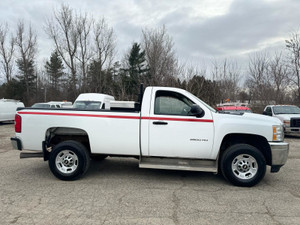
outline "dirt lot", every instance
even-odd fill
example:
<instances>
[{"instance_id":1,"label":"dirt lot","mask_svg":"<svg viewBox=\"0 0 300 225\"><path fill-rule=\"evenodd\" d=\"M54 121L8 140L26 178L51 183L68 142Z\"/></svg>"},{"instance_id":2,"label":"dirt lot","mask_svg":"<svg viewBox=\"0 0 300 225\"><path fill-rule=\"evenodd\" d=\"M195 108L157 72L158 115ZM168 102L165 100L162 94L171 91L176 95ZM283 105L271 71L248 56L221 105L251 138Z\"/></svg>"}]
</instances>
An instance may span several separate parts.
<instances>
[{"instance_id":1,"label":"dirt lot","mask_svg":"<svg viewBox=\"0 0 300 225\"><path fill-rule=\"evenodd\" d=\"M0 212L1 224L139 224L167 225L177 224L300 224L300 138L294 137L285 138L290 144L290 152L288 162L279 173L267 173L263 181L255 187L249 188L242 188L233 186L225 181L221 176L208 173L139 169L137 159L109 158L99 163L92 162L91 166L87 174L81 180L70 182L60 181L53 176L48 167L48 163L40 159L19 159L19 152L12 149L9 138L14 135L13 124L0 124L0 200Z\"/></svg>"}]
</instances>

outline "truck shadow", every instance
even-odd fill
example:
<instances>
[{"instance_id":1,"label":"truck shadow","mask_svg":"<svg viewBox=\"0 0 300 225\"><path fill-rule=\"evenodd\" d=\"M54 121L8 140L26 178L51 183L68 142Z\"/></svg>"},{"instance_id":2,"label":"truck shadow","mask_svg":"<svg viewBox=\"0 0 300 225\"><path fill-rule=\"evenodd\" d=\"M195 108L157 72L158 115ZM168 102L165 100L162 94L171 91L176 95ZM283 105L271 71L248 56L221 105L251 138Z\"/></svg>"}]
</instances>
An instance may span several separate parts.
<instances>
[{"instance_id":1,"label":"truck shadow","mask_svg":"<svg viewBox=\"0 0 300 225\"><path fill-rule=\"evenodd\" d=\"M137 159L129 158L114 158L108 157L107 159L100 161L92 161L89 169L87 173L83 179L93 180L94 179L112 179L117 177L117 179L125 180L125 182L131 181L134 182L141 182L148 183L152 181L157 183L157 181L168 182L184 181L187 182L208 182L212 184L221 185L228 184L221 175L215 175L212 173L201 172L195 171L186 171L155 169L139 168L138 161Z\"/></svg>"},{"instance_id":2,"label":"truck shadow","mask_svg":"<svg viewBox=\"0 0 300 225\"><path fill-rule=\"evenodd\" d=\"M285 135L285 138L296 139L300 139L300 135Z\"/></svg>"},{"instance_id":3,"label":"truck shadow","mask_svg":"<svg viewBox=\"0 0 300 225\"><path fill-rule=\"evenodd\" d=\"M7 121L3 122L0 122L0 126L10 125L14 124L14 121Z\"/></svg>"}]
</instances>

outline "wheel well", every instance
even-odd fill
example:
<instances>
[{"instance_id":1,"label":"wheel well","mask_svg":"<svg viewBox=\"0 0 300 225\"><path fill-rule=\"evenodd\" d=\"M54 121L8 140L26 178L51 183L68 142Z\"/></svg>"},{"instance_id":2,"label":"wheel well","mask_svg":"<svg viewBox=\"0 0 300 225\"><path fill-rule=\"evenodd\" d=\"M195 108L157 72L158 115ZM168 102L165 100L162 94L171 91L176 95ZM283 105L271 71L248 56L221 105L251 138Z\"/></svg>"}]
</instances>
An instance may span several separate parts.
<instances>
[{"instance_id":1,"label":"wheel well","mask_svg":"<svg viewBox=\"0 0 300 225\"><path fill-rule=\"evenodd\" d=\"M46 138L45 136L46 144L47 148L51 147L52 148L56 145L64 141L66 141L71 140L76 141L84 145L90 153L91 152L90 148L90 144L87 132L81 129L74 128L60 127L52 127L54 128L49 128L46 133Z\"/></svg>"},{"instance_id":2,"label":"wheel well","mask_svg":"<svg viewBox=\"0 0 300 225\"><path fill-rule=\"evenodd\" d=\"M257 135L245 134L227 134L223 139L220 149L220 153L219 158L221 158L225 150L230 146L243 143L244 144L248 144L255 147L260 151L261 151L264 156L266 160L267 165L271 165L272 158L271 154L271 150L269 145L268 142L265 137Z\"/></svg>"}]
</instances>

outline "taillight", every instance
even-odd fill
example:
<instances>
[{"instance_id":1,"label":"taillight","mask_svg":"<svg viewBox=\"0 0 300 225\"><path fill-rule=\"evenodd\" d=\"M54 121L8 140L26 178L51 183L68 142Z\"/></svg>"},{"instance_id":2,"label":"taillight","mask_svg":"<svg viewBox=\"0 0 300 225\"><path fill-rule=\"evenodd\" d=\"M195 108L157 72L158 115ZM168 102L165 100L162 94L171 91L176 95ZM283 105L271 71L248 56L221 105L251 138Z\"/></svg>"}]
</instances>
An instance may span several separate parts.
<instances>
[{"instance_id":1,"label":"taillight","mask_svg":"<svg viewBox=\"0 0 300 225\"><path fill-rule=\"evenodd\" d=\"M15 132L17 133L21 133L21 116L17 114L15 116Z\"/></svg>"}]
</instances>

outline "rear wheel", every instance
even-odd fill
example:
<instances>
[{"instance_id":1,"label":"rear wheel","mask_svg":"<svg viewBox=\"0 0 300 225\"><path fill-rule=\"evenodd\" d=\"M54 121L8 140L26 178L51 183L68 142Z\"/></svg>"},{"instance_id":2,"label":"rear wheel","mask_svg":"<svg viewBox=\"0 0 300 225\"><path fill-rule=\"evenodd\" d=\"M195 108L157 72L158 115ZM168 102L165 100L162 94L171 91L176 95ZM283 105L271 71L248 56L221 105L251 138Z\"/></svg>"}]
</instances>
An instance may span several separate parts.
<instances>
[{"instance_id":1,"label":"rear wheel","mask_svg":"<svg viewBox=\"0 0 300 225\"><path fill-rule=\"evenodd\" d=\"M258 149L253 146L246 144L236 144L226 149L221 159L221 168L223 176L229 181L235 185L239 186L250 187L255 185L261 181L265 174L266 170L266 162L264 157L262 153Z\"/></svg>"},{"instance_id":2,"label":"rear wheel","mask_svg":"<svg viewBox=\"0 0 300 225\"><path fill-rule=\"evenodd\" d=\"M55 146L51 152L49 160L49 166L52 173L58 178L62 180L76 180L86 172L89 167L90 163L90 159L89 155L85 146L78 142L74 141L65 141Z\"/></svg>"}]
</instances>

